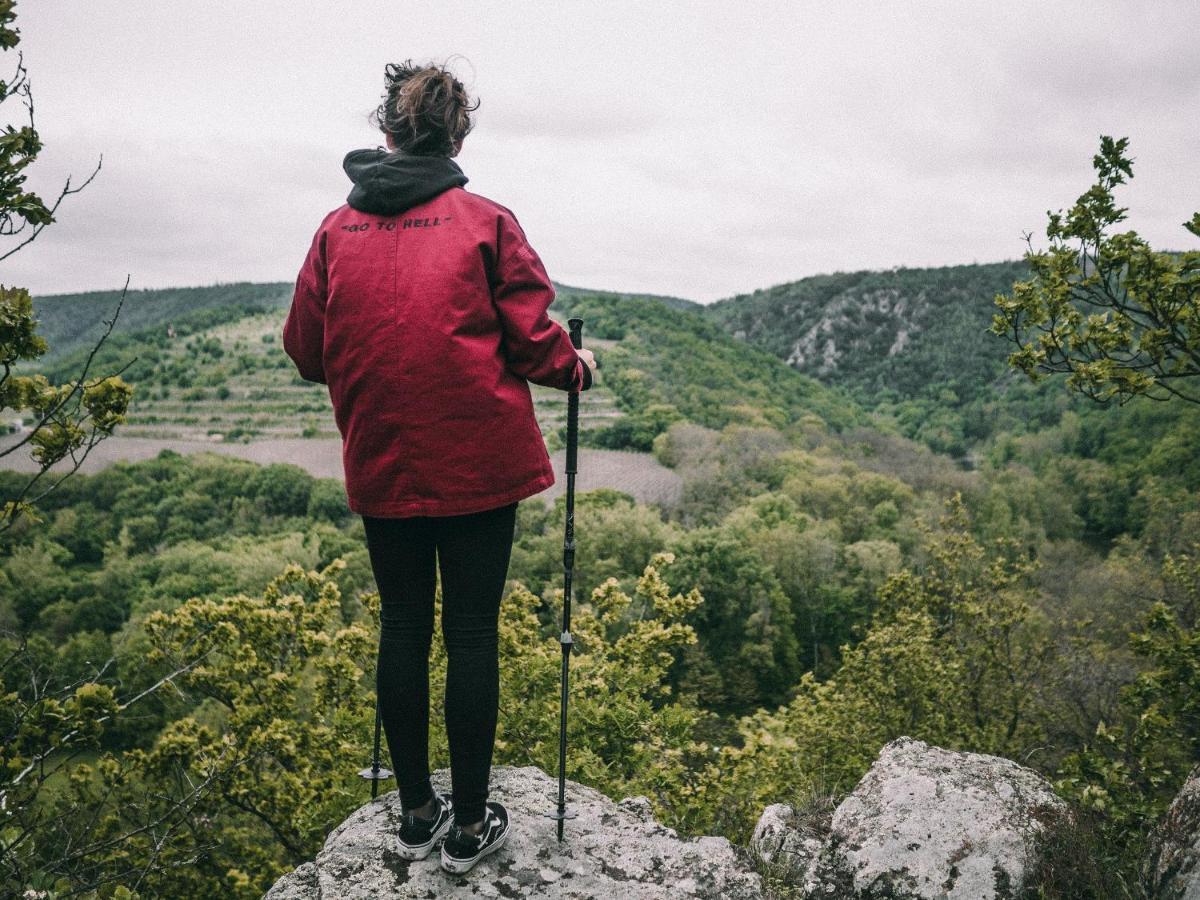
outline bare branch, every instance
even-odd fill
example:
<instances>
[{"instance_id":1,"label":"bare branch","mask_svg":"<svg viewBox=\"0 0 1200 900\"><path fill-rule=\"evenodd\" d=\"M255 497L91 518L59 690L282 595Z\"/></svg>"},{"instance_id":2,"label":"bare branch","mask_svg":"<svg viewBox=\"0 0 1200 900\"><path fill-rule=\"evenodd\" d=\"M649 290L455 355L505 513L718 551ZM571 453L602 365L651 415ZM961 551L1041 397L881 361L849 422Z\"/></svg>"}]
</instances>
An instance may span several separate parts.
<instances>
[{"instance_id":1,"label":"bare branch","mask_svg":"<svg viewBox=\"0 0 1200 900\"><path fill-rule=\"evenodd\" d=\"M46 227L54 221L54 216L62 202L65 198L81 192L90 185L102 169L102 154L95 168L82 183L76 187L71 187L71 176L68 176L57 198L49 208L50 220L33 225L29 235L6 252L0 254L0 262L14 254L33 241ZM7 232L8 235L17 235L27 227L23 225L16 230Z\"/></svg>"}]
</instances>

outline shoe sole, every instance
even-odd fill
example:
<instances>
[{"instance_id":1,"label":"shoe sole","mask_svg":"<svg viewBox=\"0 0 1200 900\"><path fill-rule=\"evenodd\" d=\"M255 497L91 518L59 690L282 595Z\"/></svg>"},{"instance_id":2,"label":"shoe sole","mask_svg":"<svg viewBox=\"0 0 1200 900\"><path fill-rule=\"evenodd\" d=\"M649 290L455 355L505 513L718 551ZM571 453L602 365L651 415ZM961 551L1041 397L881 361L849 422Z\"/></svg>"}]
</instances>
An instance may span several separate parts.
<instances>
[{"instance_id":1,"label":"shoe sole","mask_svg":"<svg viewBox=\"0 0 1200 900\"><path fill-rule=\"evenodd\" d=\"M441 855L441 865L444 870L453 874L465 874L478 862L484 857L501 848L506 842L511 826L510 824L497 840L489 846L483 849L474 857L467 859L461 859L450 857L443 851Z\"/></svg>"},{"instance_id":2,"label":"shoe sole","mask_svg":"<svg viewBox=\"0 0 1200 900\"><path fill-rule=\"evenodd\" d=\"M452 821L449 816L446 821L431 837L426 843L418 845L405 844L402 840L398 842L398 855L403 859L410 861L422 860L428 857L434 847L449 831Z\"/></svg>"}]
</instances>

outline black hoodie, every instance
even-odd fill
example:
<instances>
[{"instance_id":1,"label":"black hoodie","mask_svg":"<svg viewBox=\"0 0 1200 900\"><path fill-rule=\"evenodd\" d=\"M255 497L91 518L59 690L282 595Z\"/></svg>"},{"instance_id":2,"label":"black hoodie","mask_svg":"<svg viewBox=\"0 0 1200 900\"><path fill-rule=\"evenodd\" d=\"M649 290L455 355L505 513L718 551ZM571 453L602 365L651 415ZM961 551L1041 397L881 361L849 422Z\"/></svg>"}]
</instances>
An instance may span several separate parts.
<instances>
[{"instance_id":1,"label":"black hoodie","mask_svg":"<svg viewBox=\"0 0 1200 900\"><path fill-rule=\"evenodd\" d=\"M378 148L354 150L347 154L343 163L343 168L354 184L346 202L355 210L376 215L395 215L436 196L449 188L466 184L468 179L457 164L451 158L409 155L399 150L391 152Z\"/></svg>"}]
</instances>

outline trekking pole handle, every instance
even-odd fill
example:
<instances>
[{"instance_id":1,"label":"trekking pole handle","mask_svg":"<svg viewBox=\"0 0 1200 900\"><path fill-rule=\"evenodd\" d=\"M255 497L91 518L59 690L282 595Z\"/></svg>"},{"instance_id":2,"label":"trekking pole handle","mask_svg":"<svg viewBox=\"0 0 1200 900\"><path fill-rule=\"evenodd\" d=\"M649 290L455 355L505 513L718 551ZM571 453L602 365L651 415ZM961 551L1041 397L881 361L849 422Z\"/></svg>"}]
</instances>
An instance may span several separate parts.
<instances>
[{"instance_id":1,"label":"trekking pole handle","mask_svg":"<svg viewBox=\"0 0 1200 900\"><path fill-rule=\"evenodd\" d=\"M576 350L582 348L582 337L583 319L576 317L568 319L568 325L571 341Z\"/></svg>"}]
</instances>

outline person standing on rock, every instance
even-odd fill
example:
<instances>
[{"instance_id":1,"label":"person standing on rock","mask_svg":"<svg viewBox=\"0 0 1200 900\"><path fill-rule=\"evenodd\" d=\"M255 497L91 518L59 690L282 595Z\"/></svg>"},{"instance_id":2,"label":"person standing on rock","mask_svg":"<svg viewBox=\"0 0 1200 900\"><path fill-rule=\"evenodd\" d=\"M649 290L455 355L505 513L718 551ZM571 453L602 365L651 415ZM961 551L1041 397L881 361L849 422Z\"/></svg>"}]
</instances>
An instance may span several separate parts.
<instances>
[{"instance_id":1,"label":"person standing on rock","mask_svg":"<svg viewBox=\"0 0 1200 900\"><path fill-rule=\"evenodd\" d=\"M401 797L400 855L424 859L442 837L441 866L458 874L504 843L509 829L507 810L486 798L499 708L498 612L510 558L518 501L553 485L555 478L533 407L529 382L570 392L589 389L595 362L590 350L574 348L567 332L546 314L556 292L512 211L463 187L468 179L452 158L459 154L477 108L459 81L442 65L388 64L383 98L374 115L388 147L351 151L342 164L353 185L346 202L323 218L303 264L283 332L283 346L305 380L327 384L342 442L348 507L362 518L371 564L382 602L376 694ZM433 792L428 765L429 655L432 636L436 573L441 570L443 631L448 657L444 711L452 766L452 796Z\"/></svg>"}]
</instances>

